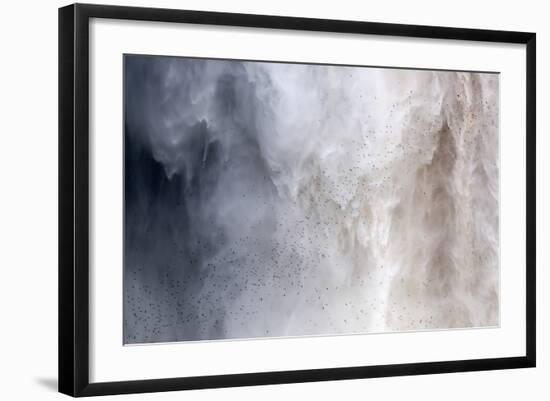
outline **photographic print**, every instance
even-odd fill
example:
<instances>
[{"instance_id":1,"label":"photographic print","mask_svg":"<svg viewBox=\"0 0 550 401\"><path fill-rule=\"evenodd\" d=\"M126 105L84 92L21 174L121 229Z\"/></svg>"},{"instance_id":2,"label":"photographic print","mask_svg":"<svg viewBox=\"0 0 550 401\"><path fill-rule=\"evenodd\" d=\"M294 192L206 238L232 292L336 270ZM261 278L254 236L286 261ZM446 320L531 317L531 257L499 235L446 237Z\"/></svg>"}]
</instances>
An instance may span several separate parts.
<instances>
[{"instance_id":1,"label":"photographic print","mask_svg":"<svg viewBox=\"0 0 550 401\"><path fill-rule=\"evenodd\" d=\"M124 59L124 233L123 344L400 332L405 331L497 327L499 323L499 73L250 61L125 54Z\"/></svg>"}]
</instances>

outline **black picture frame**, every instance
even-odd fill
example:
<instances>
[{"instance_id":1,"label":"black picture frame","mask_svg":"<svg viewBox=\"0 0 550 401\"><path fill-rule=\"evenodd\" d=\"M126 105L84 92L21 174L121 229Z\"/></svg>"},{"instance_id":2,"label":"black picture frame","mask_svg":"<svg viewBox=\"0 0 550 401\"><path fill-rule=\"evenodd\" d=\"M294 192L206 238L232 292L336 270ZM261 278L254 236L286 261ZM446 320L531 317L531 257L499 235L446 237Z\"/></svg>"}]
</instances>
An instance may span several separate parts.
<instances>
[{"instance_id":1,"label":"black picture frame","mask_svg":"<svg viewBox=\"0 0 550 401\"><path fill-rule=\"evenodd\" d=\"M536 232L536 37L534 33L424 26L226 13L97 5L73 4L59 9L59 295L59 392L74 396L83 396L180 390L366 378L535 367L536 363L536 254L535 250ZM524 44L526 48L526 259L526 352L524 356L502 358L444 361L387 365L238 374L113 382L89 383L89 265L89 164L88 101L89 22L91 18L171 22L180 23L360 34Z\"/></svg>"}]
</instances>

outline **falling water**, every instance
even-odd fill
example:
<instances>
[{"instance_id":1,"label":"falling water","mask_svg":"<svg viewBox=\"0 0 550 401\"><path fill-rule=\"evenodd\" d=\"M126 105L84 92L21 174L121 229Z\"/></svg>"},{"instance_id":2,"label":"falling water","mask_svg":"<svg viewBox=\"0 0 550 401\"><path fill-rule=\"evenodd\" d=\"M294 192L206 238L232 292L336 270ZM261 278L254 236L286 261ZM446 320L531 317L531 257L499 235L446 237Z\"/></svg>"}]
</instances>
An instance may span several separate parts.
<instances>
[{"instance_id":1,"label":"falling water","mask_svg":"<svg viewBox=\"0 0 550 401\"><path fill-rule=\"evenodd\" d=\"M498 126L499 74L211 60L168 57L125 56L125 190L124 343L360 333L495 326L499 324L499 191Z\"/></svg>"}]
</instances>

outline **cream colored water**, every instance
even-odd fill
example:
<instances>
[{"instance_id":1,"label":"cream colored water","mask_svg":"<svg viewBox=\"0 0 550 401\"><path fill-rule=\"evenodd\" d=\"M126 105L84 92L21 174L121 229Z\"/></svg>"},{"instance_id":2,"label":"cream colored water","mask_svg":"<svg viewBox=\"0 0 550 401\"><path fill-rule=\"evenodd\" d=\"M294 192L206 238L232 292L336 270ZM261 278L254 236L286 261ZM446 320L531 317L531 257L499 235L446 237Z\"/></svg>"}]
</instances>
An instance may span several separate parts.
<instances>
[{"instance_id":1,"label":"cream colored water","mask_svg":"<svg viewBox=\"0 0 550 401\"><path fill-rule=\"evenodd\" d=\"M376 69L349 69L349 73L333 67L315 69L304 66L265 65L266 76L260 68L250 72L259 81L270 77L263 96L264 124L260 144L275 175L277 192L282 201L279 224L275 235L278 251L277 270L262 270L267 289L260 304L253 288L240 294L238 300L229 306L238 315L249 309L254 319L228 320L228 337L366 332L491 326L499 324L498 193L498 75L484 74ZM234 281L246 280L237 273Z\"/></svg>"}]
</instances>

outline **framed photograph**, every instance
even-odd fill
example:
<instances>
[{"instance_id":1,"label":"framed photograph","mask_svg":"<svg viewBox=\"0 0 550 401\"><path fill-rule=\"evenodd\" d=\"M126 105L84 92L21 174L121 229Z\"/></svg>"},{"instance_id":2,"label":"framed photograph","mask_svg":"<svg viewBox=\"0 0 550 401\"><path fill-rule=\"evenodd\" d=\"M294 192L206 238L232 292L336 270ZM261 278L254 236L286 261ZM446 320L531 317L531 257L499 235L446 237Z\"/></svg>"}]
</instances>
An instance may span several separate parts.
<instances>
[{"instance_id":1,"label":"framed photograph","mask_svg":"<svg viewBox=\"0 0 550 401\"><path fill-rule=\"evenodd\" d=\"M535 367L535 33L530 33L257 15L77 4L59 9L59 391L74 396L82 396Z\"/></svg>"}]
</instances>

